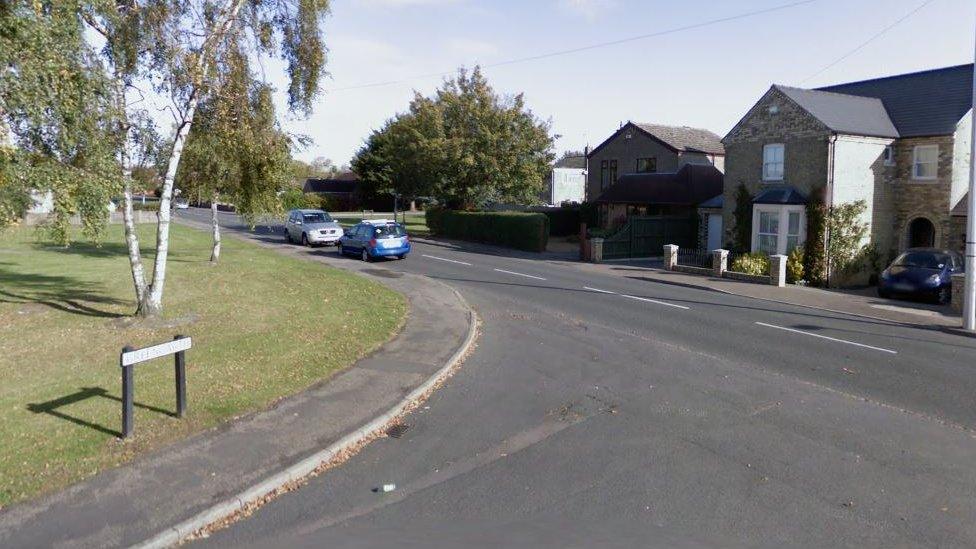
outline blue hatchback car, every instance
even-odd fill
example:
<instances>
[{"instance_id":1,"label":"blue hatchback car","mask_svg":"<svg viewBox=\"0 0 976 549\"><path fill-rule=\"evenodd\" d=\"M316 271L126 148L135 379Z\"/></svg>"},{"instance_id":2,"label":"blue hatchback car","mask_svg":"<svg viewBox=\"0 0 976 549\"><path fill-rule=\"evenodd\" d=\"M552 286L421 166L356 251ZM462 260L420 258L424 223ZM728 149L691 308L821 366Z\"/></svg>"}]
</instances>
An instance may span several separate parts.
<instances>
[{"instance_id":1,"label":"blue hatchback car","mask_svg":"<svg viewBox=\"0 0 976 549\"><path fill-rule=\"evenodd\" d=\"M953 251L933 248L913 248L905 251L886 269L882 272L879 280L878 293L880 297L894 297L899 296L929 298L943 305L951 300L951 274L964 271L964 262L960 254Z\"/></svg>"},{"instance_id":2,"label":"blue hatchback car","mask_svg":"<svg viewBox=\"0 0 976 549\"><path fill-rule=\"evenodd\" d=\"M381 257L394 257L398 259L404 259L411 250L408 234L402 224L389 220L367 220L359 223L345 232L338 242L339 252L346 255L355 255L361 257L363 261L369 261Z\"/></svg>"}]
</instances>

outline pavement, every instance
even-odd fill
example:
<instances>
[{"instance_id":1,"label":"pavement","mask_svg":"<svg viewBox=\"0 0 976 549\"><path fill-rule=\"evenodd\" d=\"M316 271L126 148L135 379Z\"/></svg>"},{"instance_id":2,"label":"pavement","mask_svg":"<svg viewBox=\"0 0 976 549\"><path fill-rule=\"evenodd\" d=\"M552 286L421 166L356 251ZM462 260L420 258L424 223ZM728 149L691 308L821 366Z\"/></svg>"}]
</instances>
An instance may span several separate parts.
<instances>
[{"instance_id":1,"label":"pavement","mask_svg":"<svg viewBox=\"0 0 976 549\"><path fill-rule=\"evenodd\" d=\"M49 497L4 509L0 516L0 547L117 547L138 544L258 484L292 464L301 463L392 408L442 369L467 339L473 318L467 304L449 286L415 275L387 270L382 267L349 261L336 266L356 271L409 297L408 319L399 334L376 352L307 391L278 401L270 410L252 414L177 443L121 467L112 469ZM274 249L316 260L322 259L297 247L282 247L275 241Z\"/></svg>"},{"instance_id":2,"label":"pavement","mask_svg":"<svg viewBox=\"0 0 976 549\"><path fill-rule=\"evenodd\" d=\"M722 278L665 270L661 260L642 260L638 261L599 263L580 263L576 266L583 271L652 282L712 290L747 297L901 323L955 328L961 325L961 317L952 311L950 306L911 301L878 298L875 288L842 289L825 289L793 285L778 287Z\"/></svg>"},{"instance_id":3,"label":"pavement","mask_svg":"<svg viewBox=\"0 0 976 549\"><path fill-rule=\"evenodd\" d=\"M455 287L480 314L482 337L462 369L420 409L405 418L402 437L377 439L353 458L197 544L219 547L458 547L624 547L683 546L976 547L976 400L976 341L925 326L845 314L601 271L585 271L578 263L452 244L416 241L409 259L380 264L387 269L424 275ZM280 227L259 227L251 238L280 240ZM344 263L330 248L302 252ZM228 231L247 231L233 216L221 217ZM378 494L371 489L388 482L397 488Z\"/></svg>"}]
</instances>

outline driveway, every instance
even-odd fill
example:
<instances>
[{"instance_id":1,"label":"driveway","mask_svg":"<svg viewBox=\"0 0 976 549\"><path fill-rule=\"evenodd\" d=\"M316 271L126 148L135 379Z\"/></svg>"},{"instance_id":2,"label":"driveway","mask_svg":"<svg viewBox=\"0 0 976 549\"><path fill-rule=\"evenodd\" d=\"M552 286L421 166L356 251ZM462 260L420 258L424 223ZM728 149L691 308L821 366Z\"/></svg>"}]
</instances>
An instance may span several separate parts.
<instances>
[{"instance_id":1,"label":"driveway","mask_svg":"<svg viewBox=\"0 0 976 549\"><path fill-rule=\"evenodd\" d=\"M378 264L379 268L419 273L454 285L478 310L484 324L480 345L454 378L406 421L409 427L400 437L377 440L347 464L268 504L248 518L201 541L214 547L280 545L345 547L446 545L601 546L976 546L976 461L976 411L975 340L933 330L639 279L583 271L561 263L461 251L455 247L416 243L409 259ZM277 228L260 228L253 239L281 241ZM307 250L341 262L332 248ZM372 491L386 482L397 484L391 493ZM232 216L225 216L225 227L244 229Z\"/></svg>"}]
</instances>

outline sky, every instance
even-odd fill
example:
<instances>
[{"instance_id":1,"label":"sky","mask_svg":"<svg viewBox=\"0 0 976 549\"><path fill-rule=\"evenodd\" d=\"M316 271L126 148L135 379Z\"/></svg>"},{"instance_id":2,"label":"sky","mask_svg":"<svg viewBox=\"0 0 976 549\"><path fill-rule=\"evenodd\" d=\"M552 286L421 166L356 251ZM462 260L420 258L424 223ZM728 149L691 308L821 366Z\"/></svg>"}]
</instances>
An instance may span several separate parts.
<instances>
[{"instance_id":1,"label":"sky","mask_svg":"<svg viewBox=\"0 0 976 549\"><path fill-rule=\"evenodd\" d=\"M973 62L976 4L971 0L816 0L768 12L799 0L334 0L324 27L329 52L324 90L307 120L284 116L284 129L311 137L314 143L295 154L301 159L328 158L346 165L371 132L407 106L415 90L428 95L461 66L481 64L491 85L501 94L524 93L526 104L539 118L551 121L557 152L598 145L626 120L703 127L723 136L773 83L812 87ZM524 62L492 66L498 63L673 30L666 34ZM283 91L286 81L271 79Z\"/></svg>"}]
</instances>

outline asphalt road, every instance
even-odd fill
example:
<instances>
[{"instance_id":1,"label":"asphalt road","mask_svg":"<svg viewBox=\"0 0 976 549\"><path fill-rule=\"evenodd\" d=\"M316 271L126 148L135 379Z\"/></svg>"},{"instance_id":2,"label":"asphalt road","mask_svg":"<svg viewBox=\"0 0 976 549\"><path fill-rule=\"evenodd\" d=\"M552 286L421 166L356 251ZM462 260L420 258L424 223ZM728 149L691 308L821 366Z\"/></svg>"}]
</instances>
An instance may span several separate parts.
<instances>
[{"instance_id":1,"label":"asphalt road","mask_svg":"<svg viewBox=\"0 0 976 549\"><path fill-rule=\"evenodd\" d=\"M455 377L406 421L410 428L399 438L379 439L341 467L315 479L200 543L217 546L399 547L444 546L606 547L659 546L976 546L976 339L690 288L583 272L566 263L461 251L453 246L416 243L408 260L381 262L383 268L420 273L454 285L477 310L484 321L480 344ZM284 243L279 230L260 227L251 237ZM247 230L230 215L222 216L228 230ZM191 210L178 215L206 221L210 212ZM398 486L390 493L372 491L387 482ZM334 248L308 250L311 254L335 255Z\"/></svg>"}]
</instances>

